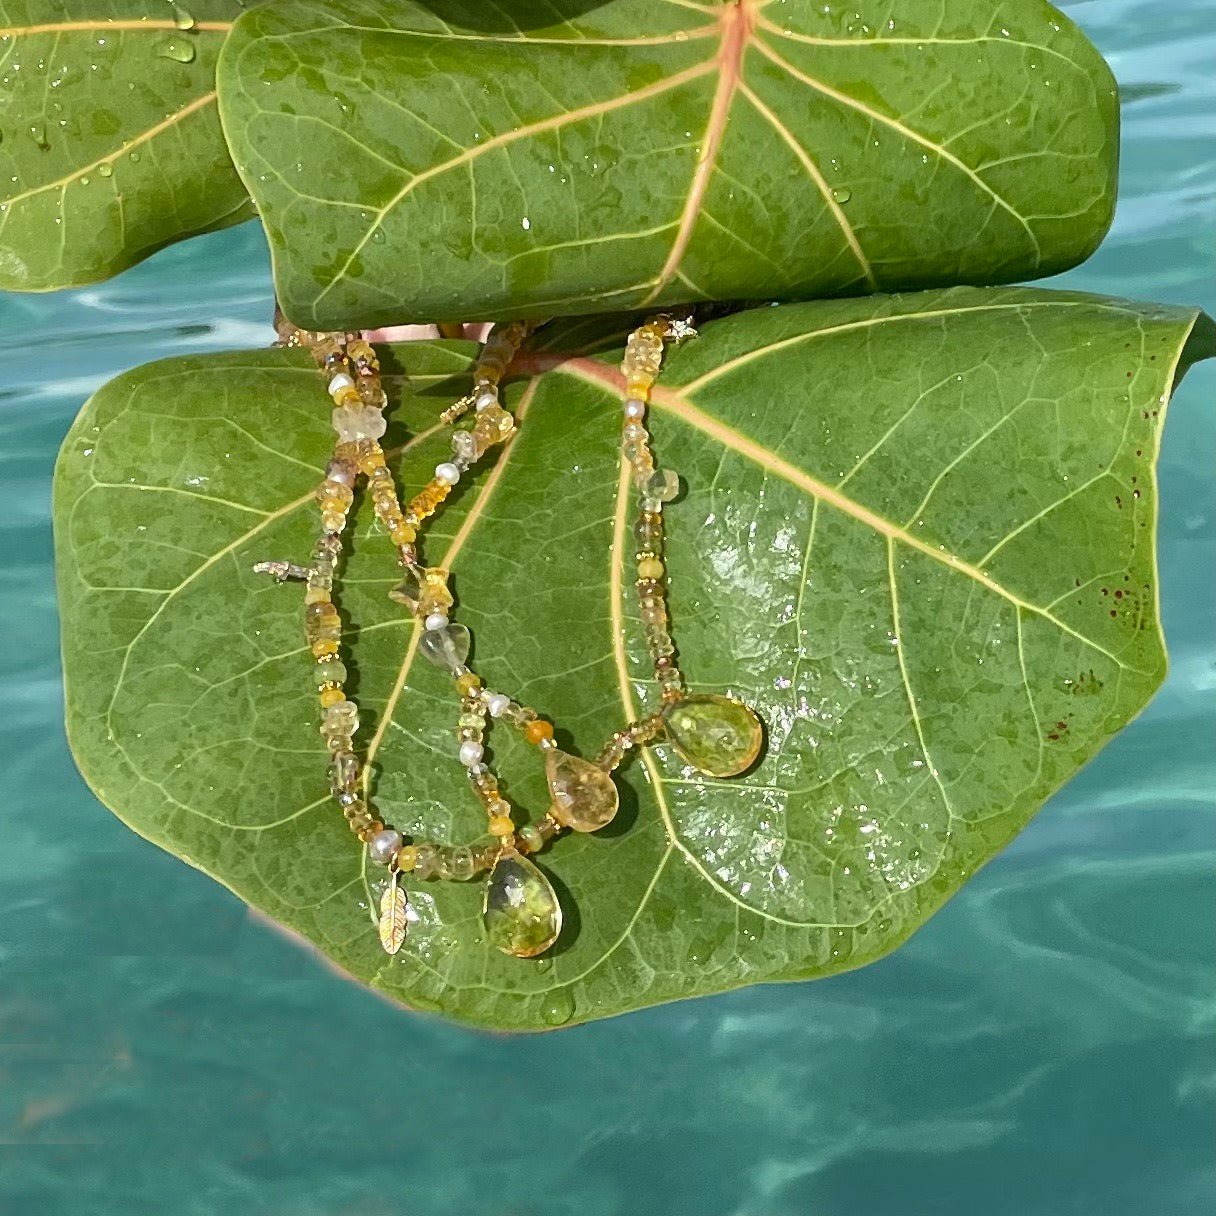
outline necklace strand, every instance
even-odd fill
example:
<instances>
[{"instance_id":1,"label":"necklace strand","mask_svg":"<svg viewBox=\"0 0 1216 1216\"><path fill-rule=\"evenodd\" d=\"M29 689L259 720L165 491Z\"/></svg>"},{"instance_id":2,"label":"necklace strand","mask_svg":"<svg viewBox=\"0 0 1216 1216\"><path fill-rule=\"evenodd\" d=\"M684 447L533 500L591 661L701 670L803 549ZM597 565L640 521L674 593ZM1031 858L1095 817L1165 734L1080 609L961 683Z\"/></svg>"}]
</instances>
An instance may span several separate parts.
<instances>
[{"instance_id":1,"label":"necklace strand","mask_svg":"<svg viewBox=\"0 0 1216 1216\"><path fill-rule=\"evenodd\" d=\"M517 322L493 329L476 362L473 391L445 411L441 420L455 426L472 410L472 423L452 430L452 458L439 464L427 485L402 508L383 448L385 395L374 350L361 336L308 332L280 323L281 344L307 347L327 378L337 442L316 496L322 527L308 568L285 562L260 562L254 570L305 582L305 635L314 659L331 791L371 861L387 868L388 883L380 902L379 934L385 950L396 954L405 939L408 901L399 881L405 876L463 881L491 870L482 909L489 942L509 954L528 958L549 949L561 931L562 909L548 878L527 858L567 829L592 833L612 821L620 799L612 775L629 751L665 735L685 760L708 775L728 777L748 767L759 753L763 729L752 710L730 697L686 693L670 630L664 551L663 507L680 492L676 473L656 466L646 421L649 394L661 367L665 342L694 336L690 322L663 316L652 319L629 336L621 368L626 385L621 451L639 495L634 531L638 609L664 709L614 733L593 762L564 752L554 742L552 725L532 708L485 686L467 661L472 639L466 627L450 620L454 602L446 569L420 565L417 545L424 524L481 456L512 438L517 422L499 401L499 384L533 326ZM370 767L360 764L353 742L359 726L358 706L345 693L346 668L339 655L341 624L332 594L357 477L365 477L377 518L396 549L403 576L388 595L413 613L422 630L418 652L452 677L458 697L457 755L486 814L490 844L472 847L406 839L377 816L370 804ZM552 806L536 823L520 827L485 756L484 739L492 720L510 725L543 753Z\"/></svg>"}]
</instances>

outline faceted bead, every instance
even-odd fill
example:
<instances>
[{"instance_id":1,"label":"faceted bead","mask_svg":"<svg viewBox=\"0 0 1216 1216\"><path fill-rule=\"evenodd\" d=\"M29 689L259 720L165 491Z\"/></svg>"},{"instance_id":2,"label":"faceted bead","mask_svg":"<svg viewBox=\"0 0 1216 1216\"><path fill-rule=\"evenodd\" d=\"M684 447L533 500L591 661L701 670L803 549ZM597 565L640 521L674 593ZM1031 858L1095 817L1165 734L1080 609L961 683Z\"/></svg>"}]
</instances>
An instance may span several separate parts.
<instances>
[{"instance_id":1,"label":"faceted bead","mask_svg":"<svg viewBox=\"0 0 1216 1216\"><path fill-rule=\"evenodd\" d=\"M740 700L721 694L692 694L674 702L662 713L668 736L675 749L687 763L705 774L716 777L734 776L746 770L759 755L763 740L763 729L757 714Z\"/></svg>"},{"instance_id":2,"label":"faceted bead","mask_svg":"<svg viewBox=\"0 0 1216 1216\"><path fill-rule=\"evenodd\" d=\"M504 441L513 431L515 422L512 414L496 403L487 406L478 413L472 433L473 437L483 450L491 445Z\"/></svg>"},{"instance_id":3,"label":"faceted bead","mask_svg":"<svg viewBox=\"0 0 1216 1216\"><path fill-rule=\"evenodd\" d=\"M419 879L426 879L435 877L439 870L439 858L438 851L434 845L429 842L424 841L416 844L414 872Z\"/></svg>"},{"instance_id":4,"label":"faceted bead","mask_svg":"<svg viewBox=\"0 0 1216 1216\"><path fill-rule=\"evenodd\" d=\"M474 463L481 455L481 448L471 432L463 430L458 430L453 433L451 443L453 453L456 458L469 464Z\"/></svg>"},{"instance_id":5,"label":"faceted bead","mask_svg":"<svg viewBox=\"0 0 1216 1216\"><path fill-rule=\"evenodd\" d=\"M471 647L471 636L467 627L459 624L450 624L439 630L434 630L423 632L419 645L419 652L435 665L448 670L454 677L462 673Z\"/></svg>"},{"instance_id":6,"label":"faceted bead","mask_svg":"<svg viewBox=\"0 0 1216 1216\"><path fill-rule=\"evenodd\" d=\"M465 846L454 846L448 853L446 860L447 877L454 881L466 881L474 876L475 868L474 859L471 849Z\"/></svg>"},{"instance_id":7,"label":"faceted bead","mask_svg":"<svg viewBox=\"0 0 1216 1216\"><path fill-rule=\"evenodd\" d=\"M359 766L357 758L353 753L342 752L334 755L328 770L331 791L335 797L345 792L352 792L356 789L359 773Z\"/></svg>"},{"instance_id":8,"label":"faceted bead","mask_svg":"<svg viewBox=\"0 0 1216 1216\"><path fill-rule=\"evenodd\" d=\"M415 611L422 592L421 588L420 567L408 567L404 572L400 581L388 594L390 599L409 608L411 611Z\"/></svg>"},{"instance_id":9,"label":"faceted bead","mask_svg":"<svg viewBox=\"0 0 1216 1216\"><path fill-rule=\"evenodd\" d=\"M346 681L348 674L346 666L337 658L330 658L316 666L316 676L318 687L323 689L326 684L341 684Z\"/></svg>"},{"instance_id":10,"label":"faceted bead","mask_svg":"<svg viewBox=\"0 0 1216 1216\"><path fill-rule=\"evenodd\" d=\"M671 501L678 496L680 488L680 482L678 474L670 469L656 469L638 488L645 499L662 503Z\"/></svg>"},{"instance_id":11,"label":"faceted bead","mask_svg":"<svg viewBox=\"0 0 1216 1216\"><path fill-rule=\"evenodd\" d=\"M358 405L341 405L332 411L332 424L341 441L347 442L370 439L378 439L383 436L388 426L380 410L360 404Z\"/></svg>"},{"instance_id":12,"label":"faceted bead","mask_svg":"<svg viewBox=\"0 0 1216 1216\"><path fill-rule=\"evenodd\" d=\"M342 700L325 708L323 722L320 728L321 734L329 736L352 736L356 733L359 723L357 707L353 701Z\"/></svg>"},{"instance_id":13,"label":"faceted bead","mask_svg":"<svg viewBox=\"0 0 1216 1216\"><path fill-rule=\"evenodd\" d=\"M378 412L382 411L387 402L386 396L380 385L371 377L361 378L356 388L364 405L374 409Z\"/></svg>"},{"instance_id":14,"label":"faceted bead","mask_svg":"<svg viewBox=\"0 0 1216 1216\"><path fill-rule=\"evenodd\" d=\"M622 370L626 377L631 379L638 375L652 378L658 374L663 354L663 342L661 337L647 325L632 333L627 341Z\"/></svg>"},{"instance_id":15,"label":"faceted bead","mask_svg":"<svg viewBox=\"0 0 1216 1216\"><path fill-rule=\"evenodd\" d=\"M576 831L591 832L606 826L616 815L619 805L619 793L610 775L589 761L553 748L547 753L546 774L552 799L551 814L560 822Z\"/></svg>"},{"instance_id":16,"label":"faceted bead","mask_svg":"<svg viewBox=\"0 0 1216 1216\"><path fill-rule=\"evenodd\" d=\"M634 536L636 545L639 550L657 552L663 540L663 530L661 522L654 518L648 516L639 519L634 527Z\"/></svg>"},{"instance_id":17,"label":"faceted bead","mask_svg":"<svg viewBox=\"0 0 1216 1216\"><path fill-rule=\"evenodd\" d=\"M562 910L552 885L535 865L511 849L502 853L493 866L486 887L483 906L483 922L488 942L506 954L527 958L541 954L556 941L562 927Z\"/></svg>"},{"instance_id":18,"label":"faceted bead","mask_svg":"<svg viewBox=\"0 0 1216 1216\"><path fill-rule=\"evenodd\" d=\"M389 593L389 597L417 614L425 616L435 612L445 613L452 607L454 600L447 586L448 572L440 567L413 567L407 569L399 583Z\"/></svg>"}]
</instances>

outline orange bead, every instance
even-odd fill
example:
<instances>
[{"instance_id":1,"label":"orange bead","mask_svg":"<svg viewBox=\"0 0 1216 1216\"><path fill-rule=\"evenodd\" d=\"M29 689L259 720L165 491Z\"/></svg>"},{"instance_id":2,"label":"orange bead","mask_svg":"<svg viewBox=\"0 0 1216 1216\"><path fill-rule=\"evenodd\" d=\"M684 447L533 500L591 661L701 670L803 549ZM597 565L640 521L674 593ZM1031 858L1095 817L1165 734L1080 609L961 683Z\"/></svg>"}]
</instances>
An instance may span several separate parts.
<instances>
[{"instance_id":1,"label":"orange bead","mask_svg":"<svg viewBox=\"0 0 1216 1216\"><path fill-rule=\"evenodd\" d=\"M553 738L553 728L551 724L541 719L537 719L527 723L524 729L524 736L527 742L534 744L538 744L545 740Z\"/></svg>"},{"instance_id":2,"label":"orange bead","mask_svg":"<svg viewBox=\"0 0 1216 1216\"><path fill-rule=\"evenodd\" d=\"M345 693L341 687L336 685L327 687L320 692L320 702L321 706L326 708L336 703L345 699Z\"/></svg>"},{"instance_id":3,"label":"orange bead","mask_svg":"<svg viewBox=\"0 0 1216 1216\"><path fill-rule=\"evenodd\" d=\"M392 528L390 532L390 537L393 543L398 546L411 543L416 539L416 529L402 522L400 526Z\"/></svg>"},{"instance_id":4,"label":"orange bead","mask_svg":"<svg viewBox=\"0 0 1216 1216\"><path fill-rule=\"evenodd\" d=\"M320 639L312 643L311 650L313 656L319 658L325 655L333 655L338 653L339 647L336 641L325 639Z\"/></svg>"}]
</instances>

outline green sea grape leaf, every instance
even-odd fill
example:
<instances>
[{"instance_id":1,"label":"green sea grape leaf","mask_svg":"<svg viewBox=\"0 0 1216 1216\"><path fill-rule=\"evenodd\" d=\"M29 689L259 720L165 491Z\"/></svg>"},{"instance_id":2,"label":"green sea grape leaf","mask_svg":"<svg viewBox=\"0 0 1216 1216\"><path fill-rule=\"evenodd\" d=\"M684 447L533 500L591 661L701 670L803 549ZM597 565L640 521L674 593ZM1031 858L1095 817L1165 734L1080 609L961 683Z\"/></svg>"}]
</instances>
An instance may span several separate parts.
<instances>
[{"instance_id":1,"label":"green sea grape leaf","mask_svg":"<svg viewBox=\"0 0 1216 1216\"><path fill-rule=\"evenodd\" d=\"M1105 63L1077 29L1043 0L854 0L844 7L811 0L601 0L498 0L406 0L387 8L370 0L278 0L242 16L219 60L220 111L233 155L268 230L279 298L287 314L304 327L336 328L486 316L548 316L711 299L793 299L963 283L989 284L1046 275L1084 260L1106 232L1114 207L1118 117L1116 88Z\"/></svg>"},{"instance_id":2,"label":"green sea grape leaf","mask_svg":"<svg viewBox=\"0 0 1216 1216\"><path fill-rule=\"evenodd\" d=\"M338 966L396 1000L480 1026L533 1030L756 982L826 976L878 958L901 942L1022 828L1045 800L1143 707L1166 671L1157 605L1155 461L1166 402L1177 373L1212 350L1210 321L1195 339L1195 312L1023 288L962 289L760 308L716 321L670 355L650 418L660 461L682 473L687 495L667 508L673 630L692 691L728 690L755 705L767 725L766 751L756 769L733 781L701 780L659 744L620 771L622 814L599 835L562 839L538 856L565 902L566 929L550 957L526 962L497 954L482 939L479 883L408 882L413 920L400 955L384 956L371 917L374 878L328 794L299 589L252 573L256 560L305 558L317 526L313 495L331 443L324 385L304 354L280 350L166 360L122 376L91 398L65 442L56 475L54 506L70 743L88 782L121 819L315 944ZM611 732L657 706L631 596L631 498L618 479L617 359L571 354L560 328L523 359L505 395L521 429L494 464L465 478L424 539L425 559L453 569L458 618L473 628L475 665L486 680L552 717L562 745L591 757ZM472 842L485 822L455 755L456 698L447 679L418 656L415 627L385 595L397 578L390 546L363 502L339 596L377 807L385 820L424 839ZM392 347L385 366L408 368L412 391L390 376L392 464L411 494L449 450L437 414L469 385L471 345L438 342ZM547 809L539 755L501 727L488 738L505 789L527 822Z\"/></svg>"},{"instance_id":3,"label":"green sea grape leaf","mask_svg":"<svg viewBox=\"0 0 1216 1216\"><path fill-rule=\"evenodd\" d=\"M94 282L119 272L172 241L250 218L254 212L225 147L216 108L215 63L221 45L243 4L235 0L63 0L0 0L0 289L40 291Z\"/></svg>"}]
</instances>

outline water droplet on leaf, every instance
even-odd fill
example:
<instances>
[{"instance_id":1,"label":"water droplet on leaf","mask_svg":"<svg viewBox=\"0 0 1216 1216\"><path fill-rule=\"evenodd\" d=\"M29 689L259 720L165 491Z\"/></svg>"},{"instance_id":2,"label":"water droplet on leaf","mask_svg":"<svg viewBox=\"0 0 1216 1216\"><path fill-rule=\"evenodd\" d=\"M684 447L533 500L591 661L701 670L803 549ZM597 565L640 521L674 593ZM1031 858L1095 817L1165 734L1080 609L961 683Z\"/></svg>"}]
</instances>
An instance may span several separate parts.
<instances>
[{"instance_id":1,"label":"water droplet on leaf","mask_svg":"<svg viewBox=\"0 0 1216 1216\"><path fill-rule=\"evenodd\" d=\"M846 188L833 188L831 193L833 198L837 203L842 204L847 203L851 198L851 191Z\"/></svg>"},{"instance_id":2,"label":"water droplet on leaf","mask_svg":"<svg viewBox=\"0 0 1216 1216\"><path fill-rule=\"evenodd\" d=\"M564 987L555 991L547 996L540 1008L540 1014L542 1019L547 1025L556 1027L563 1025L569 1021L573 1015L575 1002L573 995L568 987Z\"/></svg>"},{"instance_id":3,"label":"water droplet on leaf","mask_svg":"<svg viewBox=\"0 0 1216 1216\"><path fill-rule=\"evenodd\" d=\"M195 57L195 49L192 43L178 38L162 44L157 50L157 54L180 63L188 63L193 61Z\"/></svg>"}]
</instances>

